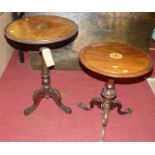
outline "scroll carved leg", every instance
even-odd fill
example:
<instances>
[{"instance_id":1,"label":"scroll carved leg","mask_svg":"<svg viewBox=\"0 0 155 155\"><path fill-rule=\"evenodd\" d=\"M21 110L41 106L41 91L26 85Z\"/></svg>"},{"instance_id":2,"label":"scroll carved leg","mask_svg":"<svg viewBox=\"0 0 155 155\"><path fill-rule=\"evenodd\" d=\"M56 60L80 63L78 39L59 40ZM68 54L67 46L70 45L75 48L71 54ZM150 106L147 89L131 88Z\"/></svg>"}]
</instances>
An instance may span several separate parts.
<instances>
[{"instance_id":1,"label":"scroll carved leg","mask_svg":"<svg viewBox=\"0 0 155 155\"><path fill-rule=\"evenodd\" d=\"M40 103L41 100L44 96L44 92L40 89L41 90L38 89L34 92L33 97L33 101L34 101L33 105L25 109L24 112L25 115L29 115L31 113L37 108Z\"/></svg>"},{"instance_id":2,"label":"scroll carved leg","mask_svg":"<svg viewBox=\"0 0 155 155\"><path fill-rule=\"evenodd\" d=\"M65 113L69 114L73 113L72 112L71 108L68 107L64 105L61 101L62 98L60 92L56 89L52 89L50 92L50 97L53 98L53 99L59 108L60 107Z\"/></svg>"},{"instance_id":3,"label":"scroll carved leg","mask_svg":"<svg viewBox=\"0 0 155 155\"><path fill-rule=\"evenodd\" d=\"M118 101L114 102L116 100L114 100L111 105L111 109L112 109L116 108L118 113L121 114L127 114L132 113L132 109L131 108L127 108L127 109L123 111L121 110L122 108L122 104L119 102Z\"/></svg>"},{"instance_id":4,"label":"scroll carved leg","mask_svg":"<svg viewBox=\"0 0 155 155\"><path fill-rule=\"evenodd\" d=\"M98 108L101 108L101 104L104 102L103 98L92 98L92 99L89 104L90 104L90 107L88 107L81 103L78 104L78 108L79 107L84 110L89 111L93 109L95 107L93 106L98 106Z\"/></svg>"}]
</instances>

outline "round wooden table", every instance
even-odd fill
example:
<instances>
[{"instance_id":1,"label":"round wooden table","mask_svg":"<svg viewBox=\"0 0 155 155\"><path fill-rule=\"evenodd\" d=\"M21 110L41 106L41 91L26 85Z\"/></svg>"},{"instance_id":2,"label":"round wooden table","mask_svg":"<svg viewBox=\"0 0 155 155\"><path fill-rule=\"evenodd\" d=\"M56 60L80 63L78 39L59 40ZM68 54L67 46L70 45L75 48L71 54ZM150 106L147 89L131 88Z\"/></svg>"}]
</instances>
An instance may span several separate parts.
<instances>
[{"instance_id":1,"label":"round wooden table","mask_svg":"<svg viewBox=\"0 0 155 155\"><path fill-rule=\"evenodd\" d=\"M42 79L42 88L35 91L34 92L33 97L33 101L34 101L33 105L24 110L24 114L27 115L34 111L40 103L41 99L45 97L46 98L47 98L51 97L55 102L65 113L69 114L73 111L68 107L64 105L61 101L61 95L57 89L53 89L50 84L50 73L49 69L46 65L42 53L43 50L48 48L48 50L62 47L70 43L77 37L78 33L78 26L72 21L68 19L62 17L54 16L48 16L44 15L42 16L32 16L23 18L10 23L5 29L5 35L8 42L12 47L19 49L28 51L30 50L34 50L40 52L42 63L41 77Z\"/></svg>"},{"instance_id":2,"label":"round wooden table","mask_svg":"<svg viewBox=\"0 0 155 155\"><path fill-rule=\"evenodd\" d=\"M95 105L101 108L103 119L102 126L101 139L103 142L104 138L104 130L107 124L108 117L109 111L114 109L116 108L119 114L127 114L132 112L132 109L128 108L124 111L121 110L122 106L122 105L119 101L115 99L116 97L116 93L114 81L115 78L133 78L141 76L151 71L153 64L153 62L149 55L145 52L139 49L127 44L111 42L109 42L105 43L93 44L84 48L80 51L80 60L82 64L90 70L108 77L108 80L105 85L105 88L103 89L101 94L102 98L93 98L90 102L90 107L86 107L86 106L80 102L79 107L85 110L92 110Z\"/></svg>"}]
</instances>

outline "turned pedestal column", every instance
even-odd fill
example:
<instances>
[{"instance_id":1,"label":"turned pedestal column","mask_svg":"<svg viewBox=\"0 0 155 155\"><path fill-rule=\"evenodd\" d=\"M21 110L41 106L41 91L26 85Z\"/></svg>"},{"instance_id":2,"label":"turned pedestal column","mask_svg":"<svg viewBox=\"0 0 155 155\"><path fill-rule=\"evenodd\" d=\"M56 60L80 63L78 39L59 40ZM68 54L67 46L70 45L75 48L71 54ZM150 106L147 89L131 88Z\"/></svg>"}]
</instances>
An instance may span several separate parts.
<instances>
[{"instance_id":1,"label":"turned pedestal column","mask_svg":"<svg viewBox=\"0 0 155 155\"><path fill-rule=\"evenodd\" d=\"M28 115L34 111L38 106L40 103L42 98L52 98L59 108L61 108L65 113L69 114L73 111L68 107L63 104L61 100L62 100L60 92L56 89L53 89L51 85L50 78L50 71L48 67L46 65L42 53L43 50L48 48L49 50L52 49L64 47L66 45L72 42L77 37L78 33L78 26L72 21L66 18L55 16L48 16L42 15L44 16L32 16L23 18L12 22L8 24L5 30L5 36L8 42L12 47L17 48L24 51L34 51L38 52L39 55L40 53L42 67L41 72L42 86L41 88L34 91L33 96L33 104L29 107L24 110L24 115Z\"/></svg>"},{"instance_id":2,"label":"turned pedestal column","mask_svg":"<svg viewBox=\"0 0 155 155\"><path fill-rule=\"evenodd\" d=\"M104 140L105 136L105 128L107 125L109 112L114 109L116 109L119 114L128 114L132 112L132 108L127 108L126 110L122 110L122 105L120 101L116 100L116 98L115 79L119 80L121 78L128 80L130 78L134 78L145 75L146 74L151 71L153 62L149 55L145 52L139 49L134 47L127 44L111 42L109 42L105 43L93 44L82 49L80 53L80 60L82 64L90 70L91 70L104 76L108 78L103 89L101 93L101 98L92 98L92 99L89 104L89 107L81 103L78 104L79 107L85 110L89 111L93 109L95 105L96 106L101 109L102 119L101 140L102 141ZM133 92L129 92L129 94L131 93Z\"/></svg>"}]
</instances>

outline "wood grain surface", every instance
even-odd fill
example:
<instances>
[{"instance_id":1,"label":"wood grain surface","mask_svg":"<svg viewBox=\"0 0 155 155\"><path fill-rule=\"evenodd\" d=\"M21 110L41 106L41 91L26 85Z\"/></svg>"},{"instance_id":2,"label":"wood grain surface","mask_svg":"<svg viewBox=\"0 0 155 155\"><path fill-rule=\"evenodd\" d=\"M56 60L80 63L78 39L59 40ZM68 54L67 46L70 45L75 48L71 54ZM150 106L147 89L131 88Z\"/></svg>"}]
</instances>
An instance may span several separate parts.
<instances>
[{"instance_id":1,"label":"wood grain surface","mask_svg":"<svg viewBox=\"0 0 155 155\"><path fill-rule=\"evenodd\" d=\"M153 63L152 60L148 54L142 50L139 49L127 44L122 43L108 42L106 43L93 44L82 49L80 53L80 60L84 66L93 71L101 74L104 75L112 77L124 78L133 77L137 77L145 74L149 72L152 68Z\"/></svg>"},{"instance_id":2,"label":"wood grain surface","mask_svg":"<svg viewBox=\"0 0 155 155\"><path fill-rule=\"evenodd\" d=\"M57 42L62 41L73 36L76 32L77 34L78 29L77 25L72 21L68 19L63 17L53 16L43 15L39 15L41 16L36 16L26 17L15 21L11 23L6 27L5 32L6 36L10 39L21 43L34 44L40 44Z\"/></svg>"}]
</instances>

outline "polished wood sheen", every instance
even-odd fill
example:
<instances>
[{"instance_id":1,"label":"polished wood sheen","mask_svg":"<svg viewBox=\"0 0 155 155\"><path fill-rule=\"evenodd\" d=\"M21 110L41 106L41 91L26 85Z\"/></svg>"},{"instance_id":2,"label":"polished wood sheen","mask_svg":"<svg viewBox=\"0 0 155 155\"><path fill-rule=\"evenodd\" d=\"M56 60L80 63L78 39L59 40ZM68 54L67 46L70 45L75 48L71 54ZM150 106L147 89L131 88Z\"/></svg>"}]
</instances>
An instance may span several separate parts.
<instances>
[{"instance_id":1,"label":"polished wood sheen","mask_svg":"<svg viewBox=\"0 0 155 155\"><path fill-rule=\"evenodd\" d=\"M67 39L74 35L76 32L77 34L78 29L77 25L72 21L66 18L55 16L41 15L43 16L32 16L23 18L15 21L11 23L6 27L5 32L6 36L10 39L21 43L32 44L38 44L53 43L62 41Z\"/></svg>"},{"instance_id":2,"label":"polished wood sheen","mask_svg":"<svg viewBox=\"0 0 155 155\"><path fill-rule=\"evenodd\" d=\"M93 43L102 42L120 42L132 45L141 49L148 53L149 50L152 32L155 26L155 12L40 12L26 12L25 15L28 16L44 14L47 15L56 15L61 16L72 19L77 23L80 30L78 35L75 41L66 48L65 47L55 50L56 56L55 55L56 69L71 70L80 70L79 59L79 53L82 48L89 45ZM30 60L32 69L41 69L41 64L39 58L36 52L32 52L30 56ZM65 63L62 63L62 59L63 61ZM70 48L70 50L67 49Z\"/></svg>"},{"instance_id":3,"label":"polished wood sheen","mask_svg":"<svg viewBox=\"0 0 155 155\"><path fill-rule=\"evenodd\" d=\"M122 78L137 77L145 74L149 72L152 68L153 63L152 60L148 54L139 49L124 43L117 43L111 42L109 43L105 43L95 44L88 46L81 50L80 55L80 60L84 66L95 72L100 73L100 74L112 77Z\"/></svg>"},{"instance_id":4,"label":"polished wood sheen","mask_svg":"<svg viewBox=\"0 0 155 155\"><path fill-rule=\"evenodd\" d=\"M95 72L99 73L103 75L109 76L104 88L103 89L101 93L101 98L96 97L91 99L90 103L89 101L90 106L88 107L81 103L77 105L84 110L90 111L91 110L96 106L101 109L102 117L101 142L102 141L104 141L105 135L105 129L107 125L108 121L108 116L110 111L116 109L119 114L128 114L132 113L133 109L129 108L122 110L122 105L120 101L116 99L117 96L115 86L115 78L128 78L141 76L149 72L152 68L153 63L152 60L148 54L139 49L127 44L122 43L110 42L105 42L107 43L93 44L89 46L88 46L81 50L80 55L80 59L82 64L91 70Z\"/></svg>"},{"instance_id":5,"label":"polished wood sheen","mask_svg":"<svg viewBox=\"0 0 155 155\"><path fill-rule=\"evenodd\" d=\"M27 49L27 51L33 50L37 53L41 60L41 67L42 65L41 72L42 86L41 88L34 91L33 96L33 104L24 110L24 114L27 115L31 114L39 105L40 104L42 99L44 98L49 99L47 98L52 98L57 106L67 114L71 114L72 112L71 108L68 107L63 104L61 95L59 91L51 86L50 77L50 68L46 65L45 60L42 53L44 53L48 48L49 53L51 49L59 48L64 46L72 42L77 37L78 33L78 26L72 21L68 19L62 17L54 16L30 16L32 17L28 17L17 20L11 23L6 27L5 31L5 35L6 39L11 46L15 48L22 49ZM54 53L53 50L52 53Z\"/></svg>"}]
</instances>

